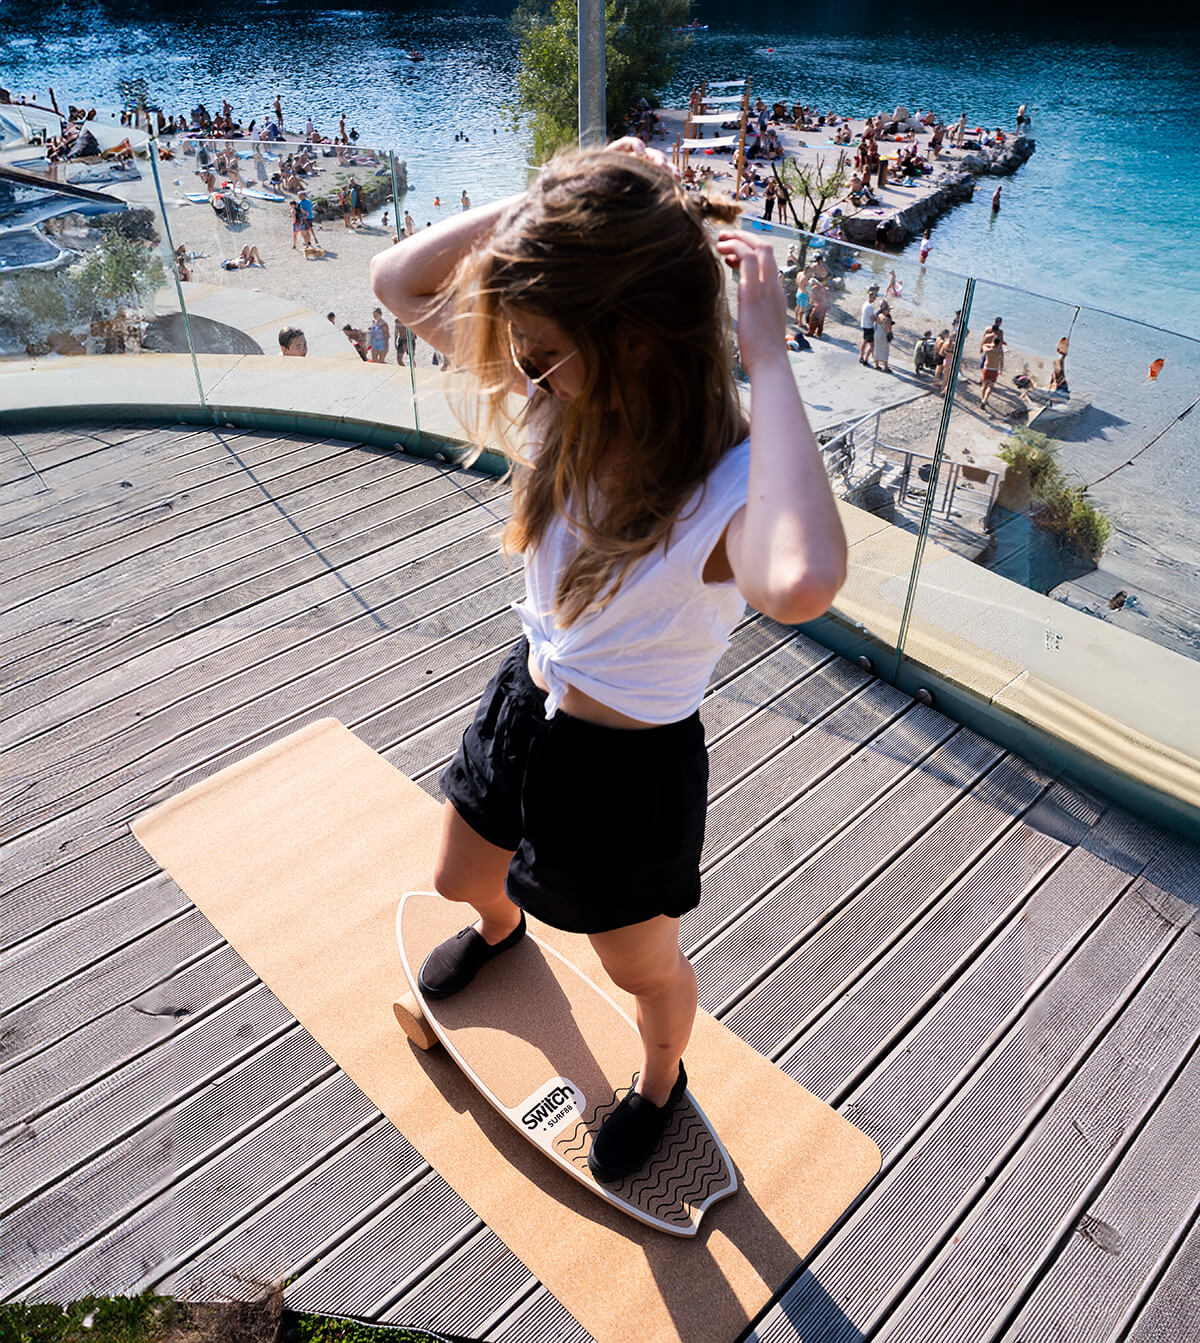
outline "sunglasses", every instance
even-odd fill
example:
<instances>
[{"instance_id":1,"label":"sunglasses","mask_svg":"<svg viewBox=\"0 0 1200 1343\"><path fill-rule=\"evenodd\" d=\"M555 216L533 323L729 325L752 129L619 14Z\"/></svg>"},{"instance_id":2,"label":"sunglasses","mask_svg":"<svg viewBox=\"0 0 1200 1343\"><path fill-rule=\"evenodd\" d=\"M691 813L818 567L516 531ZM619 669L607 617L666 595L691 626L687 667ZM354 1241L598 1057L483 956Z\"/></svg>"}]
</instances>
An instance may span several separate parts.
<instances>
[{"instance_id":1,"label":"sunglasses","mask_svg":"<svg viewBox=\"0 0 1200 1343\"><path fill-rule=\"evenodd\" d=\"M506 325L510 355L514 366L526 379L535 384L541 384L575 355L578 351L572 351L547 368L518 350L517 336L510 321Z\"/></svg>"}]
</instances>

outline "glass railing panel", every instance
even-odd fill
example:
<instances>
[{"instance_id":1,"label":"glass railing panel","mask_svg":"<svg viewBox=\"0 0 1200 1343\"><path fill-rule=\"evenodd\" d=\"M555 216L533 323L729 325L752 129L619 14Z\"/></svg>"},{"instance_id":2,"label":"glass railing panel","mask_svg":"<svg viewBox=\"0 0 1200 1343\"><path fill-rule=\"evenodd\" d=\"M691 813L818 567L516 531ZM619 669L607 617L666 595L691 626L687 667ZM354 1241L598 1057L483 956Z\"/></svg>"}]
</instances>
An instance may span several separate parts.
<instances>
[{"instance_id":1,"label":"glass railing panel","mask_svg":"<svg viewBox=\"0 0 1200 1343\"><path fill-rule=\"evenodd\" d=\"M927 549L916 579L903 640L902 678L906 684L927 668L962 704L991 704L1062 741L1064 759L1097 754L1111 770L1155 787L1194 771L1200 747L1200 533L1198 436L1189 412L1200 396L1200 342L1136 322L979 281L974 286L959 376L928 522Z\"/></svg>"},{"instance_id":2,"label":"glass railing panel","mask_svg":"<svg viewBox=\"0 0 1200 1343\"><path fill-rule=\"evenodd\" d=\"M837 496L844 502L843 517L851 549L849 576L836 605L837 646L868 657L881 675L893 674L905 605L944 402L932 389L938 373L935 344L938 333L951 324L964 302L965 280L921 265L914 255L893 255L855 246L833 236L807 234L762 218L762 205L751 200L743 217L743 228L771 241L788 302L789 358ZM864 309L868 307L873 336L864 339ZM873 315L879 309L884 319L876 342ZM736 296L730 283L730 302L736 314Z\"/></svg>"},{"instance_id":3,"label":"glass railing panel","mask_svg":"<svg viewBox=\"0 0 1200 1343\"><path fill-rule=\"evenodd\" d=\"M416 232L415 221L404 203L409 194L407 164L392 150L386 157L392 184L392 209L389 217L393 225L389 239L390 245L396 245ZM411 444L419 450L422 446L420 408L418 403L416 374L417 340L413 333L397 320L394 314L388 313L388 320L394 324L393 341L397 359L408 369L408 392L411 405L411 424L414 436Z\"/></svg>"},{"instance_id":4,"label":"glass railing panel","mask_svg":"<svg viewBox=\"0 0 1200 1343\"><path fill-rule=\"evenodd\" d=\"M145 134L119 124L44 122L32 130L24 108L17 108L22 123L16 128L12 108L0 129L5 138L0 151L0 358L31 360L35 372L70 372L74 381L65 393L47 381L40 396L45 406L148 403L196 406L199 397L190 357L179 370L163 365L160 377L149 380L130 371L129 359L163 352L173 342L169 306L160 302L171 281L171 250L154 174L153 145ZM91 382L87 360L112 361Z\"/></svg>"},{"instance_id":5,"label":"glass railing panel","mask_svg":"<svg viewBox=\"0 0 1200 1343\"><path fill-rule=\"evenodd\" d=\"M411 385L405 373L379 402L378 388L400 369L393 325L370 290L370 259L393 242L397 206L390 153L383 150L286 141L208 140L183 136L171 139L171 159L160 164L176 252L176 271L206 399L219 409L257 408L277 414L352 416L367 398L375 399L378 417L389 422L412 422ZM403 384L402 405L392 404Z\"/></svg>"}]
</instances>

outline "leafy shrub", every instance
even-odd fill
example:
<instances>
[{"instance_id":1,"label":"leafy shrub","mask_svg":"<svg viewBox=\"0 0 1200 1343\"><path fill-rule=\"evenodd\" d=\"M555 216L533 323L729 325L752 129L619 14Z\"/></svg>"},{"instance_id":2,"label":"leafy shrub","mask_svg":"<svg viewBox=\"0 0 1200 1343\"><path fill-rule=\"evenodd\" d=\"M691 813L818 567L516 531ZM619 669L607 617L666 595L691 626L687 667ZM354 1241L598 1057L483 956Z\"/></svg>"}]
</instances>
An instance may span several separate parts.
<instances>
[{"instance_id":1,"label":"leafy shrub","mask_svg":"<svg viewBox=\"0 0 1200 1343\"><path fill-rule=\"evenodd\" d=\"M130 208L117 214L104 216L101 227L104 232L118 234L130 241L158 244L160 237L155 227L155 216L152 210L145 208Z\"/></svg>"},{"instance_id":2,"label":"leafy shrub","mask_svg":"<svg viewBox=\"0 0 1200 1343\"><path fill-rule=\"evenodd\" d=\"M1054 534L1074 551L1094 565L1098 562L1111 535L1111 522L1086 499L1086 486L1069 486L1059 481L1035 498L1031 511L1034 521L1044 529Z\"/></svg>"},{"instance_id":3,"label":"leafy shrub","mask_svg":"<svg viewBox=\"0 0 1200 1343\"><path fill-rule=\"evenodd\" d=\"M1056 459L1058 444L1047 436L1027 428L1019 428L999 450L1001 459L1028 478L1032 498L1030 513L1035 523L1094 566L1099 562L1111 534L1111 523L1087 498L1087 486L1068 484Z\"/></svg>"},{"instance_id":4,"label":"leafy shrub","mask_svg":"<svg viewBox=\"0 0 1200 1343\"><path fill-rule=\"evenodd\" d=\"M357 1322L285 1311L280 1292L259 1303L225 1302L214 1305L182 1302L148 1293L130 1297L86 1297L65 1306L15 1302L0 1304L0 1343L165 1343L180 1336L196 1343L436 1343L436 1339L423 1331L363 1324Z\"/></svg>"},{"instance_id":5,"label":"leafy shrub","mask_svg":"<svg viewBox=\"0 0 1200 1343\"><path fill-rule=\"evenodd\" d=\"M138 309L166 280L166 269L154 245L128 236L123 227L104 226L99 244L71 266L53 271L30 271L11 276L0 288L0 316L30 353L45 353L59 336L86 335L93 323L111 320L126 309Z\"/></svg>"},{"instance_id":6,"label":"leafy shrub","mask_svg":"<svg viewBox=\"0 0 1200 1343\"><path fill-rule=\"evenodd\" d=\"M166 274L161 258L155 250L144 242L127 237L119 228L104 229L100 245L86 256L80 265L72 268L72 274L81 293L93 295L93 311L102 316L105 308L118 309L130 303L140 307L143 295L151 293L164 283Z\"/></svg>"},{"instance_id":7,"label":"leafy shrub","mask_svg":"<svg viewBox=\"0 0 1200 1343\"><path fill-rule=\"evenodd\" d=\"M0 1338L10 1343L141 1343L159 1336L174 1318L174 1303L170 1299L145 1293L132 1297L85 1297L67 1306L13 1302L0 1306Z\"/></svg>"},{"instance_id":8,"label":"leafy shrub","mask_svg":"<svg viewBox=\"0 0 1200 1343\"><path fill-rule=\"evenodd\" d=\"M1061 473L1056 460L1057 443L1041 433L1023 427L1016 430L999 451L1000 458L1015 469L1024 473L1028 478L1032 492L1036 495L1061 483Z\"/></svg>"}]
</instances>

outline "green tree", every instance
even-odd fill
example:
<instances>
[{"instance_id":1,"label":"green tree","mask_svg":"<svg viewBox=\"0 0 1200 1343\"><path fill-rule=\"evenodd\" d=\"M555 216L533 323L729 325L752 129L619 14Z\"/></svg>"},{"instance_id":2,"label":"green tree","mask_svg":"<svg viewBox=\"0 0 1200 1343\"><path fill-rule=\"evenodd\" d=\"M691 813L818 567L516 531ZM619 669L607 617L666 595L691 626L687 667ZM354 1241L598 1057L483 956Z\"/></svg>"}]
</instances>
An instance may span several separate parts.
<instances>
[{"instance_id":1,"label":"green tree","mask_svg":"<svg viewBox=\"0 0 1200 1343\"><path fill-rule=\"evenodd\" d=\"M522 0L511 21L519 41L518 110L528 118L534 158L541 163L560 146L578 142L578 17L576 0ZM641 96L655 104L661 91L674 72L676 57L690 39L678 29L689 20L692 0L610 0L606 5L606 118L610 137L623 133L625 114Z\"/></svg>"},{"instance_id":2,"label":"green tree","mask_svg":"<svg viewBox=\"0 0 1200 1343\"><path fill-rule=\"evenodd\" d=\"M804 231L816 232L821 217L827 205L841 197L849 185L850 178L849 161L844 151L839 151L836 162L829 168L826 156L818 155L814 162L802 162L795 157L783 159L781 168L774 164L775 176L781 181L787 192L785 202L797 228Z\"/></svg>"}]
</instances>

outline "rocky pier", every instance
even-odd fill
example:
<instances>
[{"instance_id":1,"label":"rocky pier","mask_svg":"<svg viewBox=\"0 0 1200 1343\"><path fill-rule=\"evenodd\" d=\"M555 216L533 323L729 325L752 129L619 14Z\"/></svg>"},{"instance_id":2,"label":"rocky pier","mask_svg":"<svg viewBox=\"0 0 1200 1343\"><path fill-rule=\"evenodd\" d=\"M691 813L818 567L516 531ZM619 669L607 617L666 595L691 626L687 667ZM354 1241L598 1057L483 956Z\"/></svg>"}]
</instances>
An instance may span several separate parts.
<instances>
[{"instance_id":1,"label":"rocky pier","mask_svg":"<svg viewBox=\"0 0 1200 1343\"><path fill-rule=\"evenodd\" d=\"M917 237L941 214L973 197L979 178L1011 175L1032 156L1037 145L1032 137L1006 130L1004 146L987 147L972 127L962 148L952 147L953 129L946 135L946 143L935 157L930 150L931 128L918 123L897 107L915 139L906 134L878 139L881 157L892 160L913 143L933 169L910 183L896 180L890 173L881 186L875 177L871 183L875 203L857 208L849 199L849 186L837 197L829 200L816 228L824 230L834 209L839 209L843 233L848 242L864 245L884 244L897 248ZM835 145L830 127L798 128L786 122L768 121L782 148L783 159L793 159L802 170L834 172L840 154L847 154L848 176L865 123L864 119L849 119L851 144ZM676 153L681 168L686 162L695 169L711 168L714 188L734 194L734 150L725 146ZM661 136L653 143L671 157L675 143L682 135L687 114L682 109L660 109ZM756 155L745 161L764 181L782 167L782 160ZM724 125L704 125L708 138L728 137L737 131L736 111ZM813 228L814 222L802 201L796 200L797 212L804 228ZM753 118L746 145L753 146L758 137ZM752 215L762 211L751 202L747 211ZM780 222L796 222L786 214Z\"/></svg>"}]
</instances>

